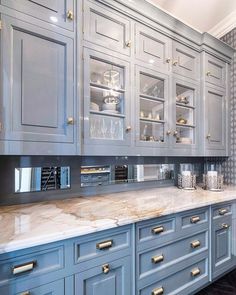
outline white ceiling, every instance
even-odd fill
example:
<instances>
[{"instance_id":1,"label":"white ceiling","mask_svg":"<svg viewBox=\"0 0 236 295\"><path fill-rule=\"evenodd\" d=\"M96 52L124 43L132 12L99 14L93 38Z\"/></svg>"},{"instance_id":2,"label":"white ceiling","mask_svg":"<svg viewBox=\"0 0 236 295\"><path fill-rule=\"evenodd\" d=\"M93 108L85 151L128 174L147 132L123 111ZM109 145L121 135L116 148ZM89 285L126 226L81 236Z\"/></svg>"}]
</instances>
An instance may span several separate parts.
<instances>
[{"instance_id":1,"label":"white ceiling","mask_svg":"<svg viewBox=\"0 0 236 295\"><path fill-rule=\"evenodd\" d=\"M211 32L211 29L224 20L230 15L232 16L232 12L235 10L236 12L236 0L146 0L149 2L161 8L175 17L179 19L185 23L202 32ZM236 19L235 22L236 25Z\"/></svg>"}]
</instances>

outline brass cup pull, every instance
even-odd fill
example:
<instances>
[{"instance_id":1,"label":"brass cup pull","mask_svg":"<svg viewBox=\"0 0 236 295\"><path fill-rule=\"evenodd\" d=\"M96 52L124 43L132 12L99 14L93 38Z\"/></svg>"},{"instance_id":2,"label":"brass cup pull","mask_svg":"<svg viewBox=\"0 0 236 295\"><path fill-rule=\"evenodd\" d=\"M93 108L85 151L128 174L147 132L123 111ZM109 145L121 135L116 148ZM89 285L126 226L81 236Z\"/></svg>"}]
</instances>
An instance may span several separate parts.
<instances>
[{"instance_id":1,"label":"brass cup pull","mask_svg":"<svg viewBox=\"0 0 236 295\"><path fill-rule=\"evenodd\" d=\"M196 248L201 246L201 244L199 240L197 240L192 242L191 243L191 248Z\"/></svg>"},{"instance_id":2,"label":"brass cup pull","mask_svg":"<svg viewBox=\"0 0 236 295\"><path fill-rule=\"evenodd\" d=\"M159 227L152 228L152 233L155 234L159 234L163 232L164 232L164 227L162 226L157 226Z\"/></svg>"},{"instance_id":3,"label":"brass cup pull","mask_svg":"<svg viewBox=\"0 0 236 295\"><path fill-rule=\"evenodd\" d=\"M174 66L177 66L178 62L176 59L173 63Z\"/></svg>"},{"instance_id":4,"label":"brass cup pull","mask_svg":"<svg viewBox=\"0 0 236 295\"><path fill-rule=\"evenodd\" d=\"M229 225L225 223L224 222L221 226L222 229L227 229L231 226Z\"/></svg>"},{"instance_id":5,"label":"brass cup pull","mask_svg":"<svg viewBox=\"0 0 236 295\"><path fill-rule=\"evenodd\" d=\"M166 63L170 63L171 62L171 58L167 58L166 61Z\"/></svg>"},{"instance_id":6,"label":"brass cup pull","mask_svg":"<svg viewBox=\"0 0 236 295\"><path fill-rule=\"evenodd\" d=\"M157 256L152 257L152 259L151 260L153 264L156 264L162 262L164 260L164 256L162 255Z\"/></svg>"},{"instance_id":7,"label":"brass cup pull","mask_svg":"<svg viewBox=\"0 0 236 295\"><path fill-rule=\"evenodd\" d=\"M72 117L68 117L67 122L68 125L74 125L74 118Z\"/></svg>"},{"instance_id":8,"label":"brass cup pull","mask_svg":"<svg viewBox=\"0 0 236 295\"><path fill-rule=\"evenodd\" d=\"M200 269L198 268L196 268L191 271L191 276L194 277L195 277L201 273Z\"/></svg>"},{"instance_id":9,"label":"brass cup pull","mask_svg":"<svg viewBox=\"0 0 236 295\"><path fill-rule=\"evenodd\" d=\"M206 74L208 77L211 76L211 72L209 71L207 71Z\"/></svg>"},{"instance_id":10,"label":"brass cup pull","mask_svg":"<svg viewBox=\"0 0 236 295\"><path fill-rule=\"evenodd\" d=\"M152 295L160 295L164 294L164 288L162 287L155 289L152 291Z\"/></svg>"},{"instance_id":11,"label":"brass cup pull","mask_svg":"<svg viewBox=\"0 0 236 295\"><path fill-rule=\"evenodd\" d=\"M130 48L132 44L131 40L127 41L125 45L126 45L126 47Z\"/></svg>"},{"instance_id":12,"label":"brass cup pull","mask_svg":"<svg viewBox=\"0 0 236 295\"><path fill-rule=\"evenodd\" d=\"M228 210L226 209L220 209L219 211L219 215L224 215L228 213Z\"/></svg>"},{"instance_id":13,"label":"brass cup pull","mask_svg":"<svg viewBox=\"0 0 236 295\"><path fill-rule=\"evenodd\" d=\"M127 126L126 128L126 132L130 132L132 128L130 127L132 126Z\"/></svg>"},{"instance_id":14,"label":"brass cup pull","mask_svg":"<svg viewBox=\"0 0 236 295\"><path fill-rule=\"evenodd\" d=\"M99 243L96 244L96 248L100 250L105 250L111 248L113 244L113 240L110 240L106 241Z\"/></svg>"},{"instance_id":15,"label":"brass cup pull","mask_svg":"<svg viewBox=\"0 0 236 295\"><path fill-rule=\"evenodd\" d=\"M73 20L74 19L74 15L72 10L69 10L67 13L67 19L69 20Z\"/></svg>"},{"instance_id":16,"label":"brass cup pull","mask_svg":"<svg viewBox=\"0 0 236 295\"><path fill-rule=\"evenodd\" d=\"M200 221L200 217L198 216L194 216L190 218L191 223L198 223Z\"/></svg>"},{"instance_id":17,"label":"brass cup pull","mask_svg":"<svg viewBox=\"0 0 236 295\"><path fill-rule=\"evenodd\" d=\"M30 261L32 262L27 262L27 263L15 266L12 267L12 274L15 275L23 273L30 271L32 271L36 265L36 261Z\"/></svg>"},{"instance_id":18,"label":"brass cup pull","mask_svg":"<svg viewBox=\"0 0 236 295\"><path fill-rule=\"evenodd\" d=\"M30 295L30 291L24 291L26 292L23 292L19 295Z\"/></svg>"},{"instance_id":19,"label":"brass cup pull","mask_svg":"<svg viewBox=\"0 0 236 295\"><path fill-rule=\"evenodd\" d=\"M110 272L110 268L109 264L105 264L102 266L102 270L104 274L108 274Z\"/></svg>"}]
</instances>

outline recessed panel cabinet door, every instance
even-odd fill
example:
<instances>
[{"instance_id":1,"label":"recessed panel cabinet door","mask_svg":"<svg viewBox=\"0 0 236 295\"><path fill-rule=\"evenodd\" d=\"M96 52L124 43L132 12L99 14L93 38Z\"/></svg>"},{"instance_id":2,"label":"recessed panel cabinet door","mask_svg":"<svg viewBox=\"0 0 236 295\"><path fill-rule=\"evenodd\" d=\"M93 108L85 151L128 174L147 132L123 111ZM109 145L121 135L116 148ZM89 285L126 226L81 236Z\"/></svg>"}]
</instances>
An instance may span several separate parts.
<instances>
[{"instance_id":1,"label":"recessed panel cabinet door","mask_svg":"<svg viewBox=\"0 0 236 295\"><path fill-rule=\"evenodd\" d=\"M33 0L35 1L29 0L1 0L1 4L29 15L34 17L45 21L65 28L70 30L74 30L74 0Z\"/></svg>"},{"instance_id":2,"label":"recessed panel cabinet door","mask_svg":"<svg viewBox=\"0 0 236 295\"><path fill-rule=\"evenodd\" d=\"M169 70L169 64L171 60L170 57L171 39L145 26L140 24L135 24L135 34L136 38L135 43L135 52L136 58L144 62L148 65L154 69L159 69Z\"/></svg>"},{"instance_id":3,"label":"recessed panel cabinet door","mask_svg":"<svg viewBox=\"0 0 236 295\"><path fill-rule=\"evenodd\" d=\"M206 53L205 62L205 71L206 69L205 76L206 82L217 86L224 87L226 86L226 63L214 57L207 54Z\"/></svg>"},{"instance_id":4,"label":"recessed panel cabinet door","mask_svg":"<svg viewBox=\"0 0 236 295\"><path fill-rule=\"evenodd\" d=\"M130 55L130 48L132 45L130 38L130 21L119 14L111 10L89 2L90 1L85 1L84 14L84 36L85 40L89 41L107 48L112 51L115 51L126 55Z\"/></svg>"},{"instance_id":5,"label":"recessed panel cabinet door","mask_svg":"<svg viewBox=\"0 0 236 295\"><path fill-rule=\"evenodd\" d=\"M81 295L79 294L88 295L127 295L131 294L131 284L130 267L131 263L129 257L126 257L100 266L94 267L89 270L75 275L75 295Z\"/></svg>"},{"instance_id":6,"label":"recessed panel cabinet door","mask_svg":"<svg viewBox=\"0 0 236 295\"><path fill-rule=\"evenodd\" d=\"M177 42L173 42L173 63L172 61L173 67L173 72L180 75L190 78L195 79L199 79L200 77L200 54L196 51L184 45Z\"/></svg>"},{"instance_id":7,"label":"recessed panel cabinet door","mask_svg":"<svg viewBox=\"0 0 236 295\"><path fill-rule=\"evenodd\" d=\"M206 92L205 121L206 119L205 129L206 147L209 149L215 149L213 150L221 149L225 149L226 147L226 107L225 92L212 88L207 87Z\"/></svg>"},{"instance_id":8,"label":"recessed panel cabinet door","mask_svg":"<svg viewBox=\"0 0 236 295\"><path fill-rule=\"evenodd\" d=\"M6 16L3 16L2 20L3 26L2 34L3 42L3 64L4 68L3 79L3 88L4 104L3 108L4 118L2 135L4 139L9 140L39 141L54 142L73 142L74 138L73 113L73 40L71 39Z\"/></svg>"}]
</instances>

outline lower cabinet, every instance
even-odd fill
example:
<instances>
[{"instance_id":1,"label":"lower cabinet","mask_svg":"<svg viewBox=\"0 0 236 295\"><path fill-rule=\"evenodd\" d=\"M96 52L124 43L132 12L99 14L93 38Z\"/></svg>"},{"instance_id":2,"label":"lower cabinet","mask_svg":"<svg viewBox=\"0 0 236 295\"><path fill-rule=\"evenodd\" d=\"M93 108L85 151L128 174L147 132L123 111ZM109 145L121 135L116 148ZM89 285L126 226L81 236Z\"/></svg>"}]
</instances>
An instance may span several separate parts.
<instances>
[{"instance_id":1,"label":"lower cabinet","mask_svg":"<svg viewBox=\"0 0 236 295\"><path fill-rule=\"evenodd\" d=\"M75 275L75 295L81 295L79 294L88 295L131 295L131 261L130 257L126 257L118 260L112 261L92 268L87 271L80 273Z\"/></svg>"}]
</instances>

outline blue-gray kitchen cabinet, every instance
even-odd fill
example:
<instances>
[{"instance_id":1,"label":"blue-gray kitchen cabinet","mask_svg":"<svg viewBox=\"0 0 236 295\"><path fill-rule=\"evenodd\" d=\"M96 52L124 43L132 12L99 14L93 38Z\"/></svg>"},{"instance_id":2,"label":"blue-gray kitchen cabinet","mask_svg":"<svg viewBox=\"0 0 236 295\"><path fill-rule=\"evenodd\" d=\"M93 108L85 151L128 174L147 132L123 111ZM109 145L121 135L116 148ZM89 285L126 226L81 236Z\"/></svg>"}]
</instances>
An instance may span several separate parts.
<instances>
[{"instance_id":1,"label":"blue-gray kitchen cabinet","mask_svg":"<svg viewBox=\"0 0 236 295\"><path fill-rule=\"evenodd\" d=\"M212 85L225 88L226 86L226 62L223 61L209 54L205 54L204 64L205 74L204 72L205 80L206 82Z\"/></svg>"},{"instance_id":2,"label":"blue-gray kitchen cabinet","mask_svg":"<svg viewBox=\"0 0 236 295\"><path fill-rule=\"evenodd\" d=\"M75 8L75 0L67 0L63 1L59 0L33 0L35 1L27 0L1 0L2 5L13 9L42 20L47 22L64 28L70 30L74 30Z\"/></svg>"},{"instance_id":3,"label":"blue-gray kitchen cabinet","mask_svg":"<svg viewBox=\"0 0 236 295\"><path fill-rule=\"evenodd\" d=\"M8 153L23 154L42 154L75 153L74 146L75 137L74 112L74 39L42 28L32 23L30 24L22 20L1 14L2 24L2 57L4 70L3 81L3 101L1 101L1 106L4 111L2 126L2 131L0 134L0 139L8 141L7 147L10 146ZM36 149L32 149L31 142L41 142ZM60 143L65 143L65 146L61 147Z\"/></svg>"},{"instance_id":4,"label":"blue-gray kitchen cabinet","mask_svg":"<svg viewBox=\"0 0 236 295\"><path fill-rule=\"evenodd\" d=\"M131 261L130 257L124 257L114 261L107 259L103 259L107 262L102 265L95 266L88 270L84 272L75 275L75 295L81 295L79 294L88 295L131 295L131 286L132 282L131 267Z\"/></svg>"},{"instance_id":5,"label":"blue-gray kitchen cabinet","mask_svg":"<svg viewBox=\"0 0 236 295\"><path fill-rule=\"evenodd\" d=\"M212 152L213 153L218 153L215 155L223 156L228 154L227 149L228 145L227 140L228 139L227 132L228 125L227 122L227 106L228 104L226 100L226 95L225 90L220 88L207 86L205 88L205 111L204 115L205 125L204 131L205 149L205 153L209 156L213 156Z\"/></svg>"}]
</instances>

